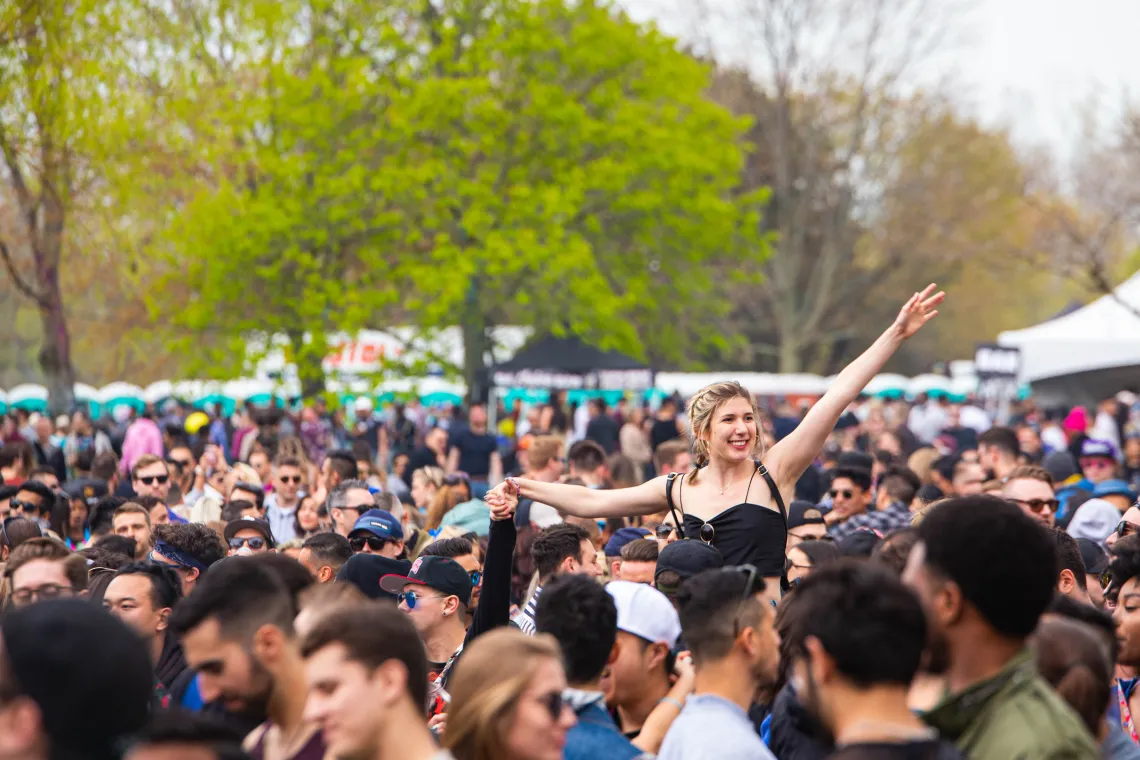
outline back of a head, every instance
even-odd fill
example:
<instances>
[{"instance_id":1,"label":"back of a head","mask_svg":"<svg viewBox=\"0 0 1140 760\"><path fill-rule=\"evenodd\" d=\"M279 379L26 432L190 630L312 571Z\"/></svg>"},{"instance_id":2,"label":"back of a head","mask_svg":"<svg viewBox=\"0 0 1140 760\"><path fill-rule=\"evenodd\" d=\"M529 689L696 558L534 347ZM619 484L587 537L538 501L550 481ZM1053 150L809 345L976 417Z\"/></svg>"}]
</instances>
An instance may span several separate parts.
<instances>
[{"instance_id":1,"label":"back of a head","mask_svg":"<svg viewBox=\"0 0 1140 760\"><path fill-rule=\"evenodd\" d=\"M535 566L540 578L544 581L550 577L567 557L572 557L581 562L582 554L581 541L589 541L589 534L579 526L568 523L559 523L545 529L535 537L532 547L532 554Z\"/></svg>"},{"instance_id":2,"label":"back of a head","mask_svg":"<svg viewBox=\"0 0 1140 760\"><path fill-rule=\"evenodd\" d=\"M580 472L593 472L606 463L605 450L596 442L588 440L581 440L570 447L567 458L572 468Z\"/></svg>"},{"instance_id":3,"label":"back of a head","mask_svg":"<svg viewBox=\"0 0 1140 760\"><path fill-rule=\"evenodd\" d=\"M656 564L658 560L660 551L658 541L652 538L644 538L627 543L621 550L621 558L623 562L644 562Z\"/></svg>"},{"instance_id":4,"label":"back of a head","mask_svg":"<svg viewBox=\"0 0 1140 760\"><path fill-rule=\"evenodd\" d=\"M979 447L984 446L993 448L999 451L1004 458L1015 459L1020 455L1020 444L1015 430L1007 427L993 427L977 436Z\"/></svg>"},{"instance_id":5,"label":"back of a head","mask_svg":"<svg viewBox=\"0 0 1140 760\"><path fill-rule=\"evenodd\" d=\"M1049 535L1054 547L1057 565L1060 571L1068 570L1072 573L1076 586L1083 591L1087 591L1087 573L1081 554L1080 547L1076 539L1060 528L1054 528L1049 531Z\"/></svg>"},{"instance_id":6,"label":"back of a head","mask_svg":"<svg viewBox=\"0 0 1140 760\"><path fill-rule=\"evenodd\" d=\"M908 468L899 466L892 466L882 476L879 482L879 488L884 489L892 502L900 502L907 505L911 503L922 484L918 476Z\"/></svg>"},{"instance_id":7,"label":"back of a head","mask_svg":"<svg viewBox=\"0 0 1140 760\"><path fill-rule=\"evenodd\" d=\"M763 591L765 584L763 578L756 576L752 590L746 588L749 576L735 566L702 572L685 581L677 592L676 601L684 638L692 653L694 663L698 665L723 659L731 652L739 626L757 625L767 613L766 607L754 598L745 600L747 596Z\"/></svg>"},{"instance_id":8,"label":"back of a head","mask_svg":"<svg viewBox=\"0 0 1140 760\"><path fill-rule=\"evenodd\" d=\"M208 568L225 557L227 553L226 546L216 532L201 523L173 523L154 526L155 541L167 544L183 554L196 560Z\"/></svg>"},{"instance_id":9,"label":"back of a head","mask_svg":"<svg viewBox=\"0 0 1140 760\"><path fill-rule=\"evenodd\" d=\"M349 660L359 663L372 670L391 659L401 662L406 672L408 695L418 710L425 711L427 706L428 667L422 642L411 620L390 603L371 601L333 607L318 618L301 643L301 651L306 658L329 645L340 644L345 648Z\"/></svg>"},{"instance_id":10,"label":"back of a head","mask_svg":"<svg viewBox=\"0 0 1140 760\"><path fill-rule=\"evenodd\" d=\"M89 513L88 525L93 536L102 536L110 533L113 528L113 517L116 510L127 502L123 498L110 495L100 499L91 509Z\"/></svg>"},{"instance_id":11,"label":"back of a head","mask_svg":"<svg viewBox=\"0 0 1140 760\"><path fill-rule=\"evenodd\" d=\"M424 547L419 556L436 556L454 558L473 554L474 546L469 538L462 536L438 539Z\"/></svg>"},{"instance_id":12,"label":"back of a head","mask_svg":"<svg viewBox=\"0 0 1140 760\"><path fill-rule=\"evenodd\" d=\"M328 453L326 459L327 460L331 471L337 473L342 481L347 480L356 480L359 476L359 472L356 459L351 451L341 450L336 450Z\"/></svg>"},{"instance_id":13,"label":"back of a head","mask_svg":"<svg viewBox=\"0 0 1140 760\"><path fill-rule=\"evenodd\" d=\"M295 615L295 602L289 590L275 572L252 556L246 557L230 557L216 564L199 580L191 594L178 604L170 618L170 628L176 635L184 636L210 619L217 619L224 635L232 638L249 636L262 625L272 624L290 636Z\"/></svg>"},{"instance_id":14,"label":"back of a head","mask_svg":"<svg viewBox=\"0 0 1140 760\"><path fill-rule=\"evenodd\" d=\"M315 583L315 579L308 569L295 559L281 553L271 552L248 557L274 573L287 589L292 601L295 615L299 609L298 598L301 593Z\"/></svg>"},{"instance_id":15,"label":"back of a head","mask_svg":"<svg viewBox=\"0 0 1140 760\"><path fill-rule=\"evenodd\" d=\"M795 592L797 611L797 633L800 641L808 637L815 637L835 663L836 670L859 689L882 685L907 686L918 670L926 644L927 627L924 612L919 601L893 572L875 563L844 559L832 563L813 572L802 581Z\"/></svg>"},{"instance_id":16,"label":"back of a head","mask_svg":"<svg viewBox=\"0 0 1140 760\"><path fill-rule=\"evenodd\" d=\"M132 537L115 535L112 534L101 537L94 544L95 546L114 553L121 554L135 560L137 553L137 542Z\"/></svg>"},{"instance_id":17,"label":"back of a head","mask_svg":"<svg viewBox=\"0 0 1140 760\"><path fill-rule=\"evenodd\" d=\"M144 729L132 739L132 754L140 749L165 751L167 757L174 757L190 748L203 748L210 752L209 756L218 760L249 760L250 756L242 750L243 733L219 719L206 714L194 713L184 710L163 710L157 712ZM128 759L134 756L128 753Z\"/></svg>"},{"instance_id":18,"label":"back of a head","mask_svg":"<svg viewBox=\"0 0 1140 760\"><path fill-rule=\"evenodd\" d=\"M617 611L613 597L597 582L584 576L571 575L554 579L543 589L536 606L535 624L537 632L552 634L561 648L568 681L572 685L590 684L601 676L613 648L617 632Z\"/></svg>"},{"instance_id":19,"label":"back of a head","mask_svg":"<svg viewBox=\"0 0 1140 760\"><path fill-rule=\"evenodd\" d=\"M836 542L824 540L807 540L798 544L794 547L810 558L814 569L841 557L840 549Z\"/></svg>"},{"instance_id":20,"label":"back of a head","mask_svg":"<svg viewBox=\"0 0 1140 760\"><path fill-rule=\"evenodd\" d=\"M1111 655L1102 635L1089 625L1075 620L1056 617L1050 617L1041 622L1031 640L1038 670L1041 675L1078 714L1094 737L1099 736L1105 713L1109 704L1114 673Z\"/></svg>"},{"instance_id":21,"label":"back of a head","mask_svg":"<svg viewBox=\"0 0 1140 760\"><path fill-rule=\"evenodd\" d=\"M0 661L0 689L7 700L20 694L28 697L38 706L49 757L113 758L121 741L142 729L148 719L153 689L153 666L145 645L127 625L97 606L79 599L50 600L8 611L0 622L3 638L3 652Z\"/></svg>"},{"instance_id":22,"label":"back of a head","mask_svg":"<svg viewBox=\"0 0 1140 760\"><path fill-rule=\"evenodd\" d=\"M315 534L304 541L302 548L307 549L311 552L317 567L328 566L332 568L334 572L340 569L351 557L353 553L350 542L343 536L332 532Z\"/></svg>"},{"instance_id":23,"label":"back of a head","mask_svg":"<svg viewBox=\"0 0 1140 760\"><path fill-rule=\"evenodd\" d=\"M949 499L930 509L917 529L924 553L926 567L958 586L964 598L997 633L1010 638L1022 639L1031 634L1053 595L1057 576L1056 555L1049 533L1039 522L1025 515L1020 508L1000 498L982 495Z\"/></svg>"},{"instance_id":24,"label":"back of a head","mask_svg":"<svg viewBox=\"0 0 1140 760\"><path fill-rule=\"evenodd\" d=\"M12 518L5 522L3 532L0 536L0 543L12 550L29 540L42 537L42 531L37 523L29 519L17 517Z\"/></svg>"}]
</instances>

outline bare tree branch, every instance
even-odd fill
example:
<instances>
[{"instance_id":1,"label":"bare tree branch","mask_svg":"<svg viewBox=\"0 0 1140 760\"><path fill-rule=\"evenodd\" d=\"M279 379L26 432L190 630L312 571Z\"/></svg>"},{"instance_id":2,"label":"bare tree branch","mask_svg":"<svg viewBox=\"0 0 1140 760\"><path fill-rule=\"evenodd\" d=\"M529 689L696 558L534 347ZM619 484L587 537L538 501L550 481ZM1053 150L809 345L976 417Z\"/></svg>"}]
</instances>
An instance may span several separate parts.
<instances>
[{"instance_id":1,"label":"bare tree branch","mask_svg":"<svg viewBox=\"0 0 1140 760\"><path fill-rule=\"evenodd\" d=\"M0 240L0 256L3 260L7 270L16 288L27 297L32 300L41 308L47 308L47 300L20 275L17 269L9 248L3 240Z\"/></svg>"}]
</instances>

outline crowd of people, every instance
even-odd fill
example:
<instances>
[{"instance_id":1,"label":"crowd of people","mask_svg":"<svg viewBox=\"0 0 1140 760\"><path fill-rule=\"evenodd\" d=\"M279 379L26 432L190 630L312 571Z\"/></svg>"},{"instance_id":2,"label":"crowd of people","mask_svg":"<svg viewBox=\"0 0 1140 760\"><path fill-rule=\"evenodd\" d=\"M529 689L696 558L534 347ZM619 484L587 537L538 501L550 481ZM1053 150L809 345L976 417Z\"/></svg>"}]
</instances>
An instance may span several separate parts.
<instances>
[{"instance_id":1,"label":"crowd of people","mask_svg":"<svg viewBox=\"0 0 1140 760\"><path fill-rule=\"evenodd\" d=\"M559 402L502 412L495 427L479 404L460 411L360 404L347 425L318 403L295 413L242 407L229 417L169 405L112 420L8 415L0 429L0 604L0 758L373 758L385 760L818 759L1140 758L1133 712L1140 704L1140 506L1140 407L1125 392L1092 410L1039 410L1025 401L1002 426L976 403L867 399L861 391L901 344L934 316L942 294L916 293L882 337L838 377L826 395L801 409L776 399L764 412L736 382L714 383L682 403L564 406Z\"/></svg>"}]
</instances>

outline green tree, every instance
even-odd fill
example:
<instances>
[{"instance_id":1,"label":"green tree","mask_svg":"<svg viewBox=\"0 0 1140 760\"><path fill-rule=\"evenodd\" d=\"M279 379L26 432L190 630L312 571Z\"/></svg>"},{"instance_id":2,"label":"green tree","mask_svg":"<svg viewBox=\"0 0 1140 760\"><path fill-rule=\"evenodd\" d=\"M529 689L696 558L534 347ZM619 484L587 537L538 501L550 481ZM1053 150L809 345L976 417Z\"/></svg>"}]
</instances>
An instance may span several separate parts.
<instances>
[{"instance_id":1,"label":"green tree","mask_svg":"<svg viewBox=\"0 0 1140 760\"><path fill-rule=\"evenodd\" d=\"M755 220L763 192L738 192L743 156L740 140L747 123L705 98L709 68L678 51L674 41L598 2L512 1L421 4L307 3L303 14L287 8L251 14L236 24L231 69L211 79L194 73L168 107L190 136L176 164L208 179L186 192L159 243L171 272L167 286L191 288L194 298L174 317L187 349L204 332L221 338L219 352L201 352L215 366L240 371L225 355L253 333L286 332L299 359L307 356L306 385L315 388L327 331L398 322L430 328L458 324L464 329L466 379L473 388L487 359L489 329L498 324L527 324L539 331L573 332L601 345L658 360L679 360L694 342L724 342L697 329L726 307L717 290L768 252ZM202 61L216 47L203 43L196 57Z\"/></svg>"}]
</instances>

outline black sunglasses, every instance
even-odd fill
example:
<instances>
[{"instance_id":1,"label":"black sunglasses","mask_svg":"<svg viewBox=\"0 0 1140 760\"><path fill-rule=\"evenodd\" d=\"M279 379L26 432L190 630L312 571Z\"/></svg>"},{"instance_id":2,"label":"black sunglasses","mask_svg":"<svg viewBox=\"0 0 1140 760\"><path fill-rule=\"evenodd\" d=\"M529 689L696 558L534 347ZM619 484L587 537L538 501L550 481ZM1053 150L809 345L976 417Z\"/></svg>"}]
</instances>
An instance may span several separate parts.
<instances>
[{"instance_id":1,"label":"black sunglasses","mask_svg":"<svg viewBox=\"0 0 1140 760\"><path fill-rule=\"evenodd\" d=\"M247 543L252 550L260 550L266 546L266 542L264 538L260 537L252 537L244 538L234 537L229 540L229 544L230 548L237 550L241 549Z\"/></svg>"},{"instance_id":2,"label":"black sunglasses","mask_svg":"<svg viewBox=\"0 0 1140 760\"><path fill-rule=\"evenodd\" d=\"M561 691L554 691L537 697L537 701L546 709L552 721L558 721L560 718L567 704Z\"/></svg>"},{"instance_id":3,"label":"black sunglasses","mask_svg":"<svg viewBox=\"0 0 1140 760\"><path fill-rule=\"evenodd\" d=\"M41 509L40 505L29 501L23 501L15 499L10 499L9 504L10 510L22 511L26 513L31 512L38 513Z\"/></svg>"},{"instance_id":4,"label":"black sunglasses","mask_svg":"<svg viewBox=\"0 0 1140 760\"><path fill-rule=\"evenodd\" d=\"M755 592L755 585L758 574L757 568L754 565L746 564L728 568L746 574L746 582L741 596L739 600L733 617L734 627L734 638L739 635L740 629L740 615L746 602L752 597Z\"/></svg>"},{"instance_id":5,"label":"black sunglasses","mask_svg":"<svg viewBox=\"0 0 1140 760\"><path fill-rule=\"evenodd\" d=\"M386 544L388 540L374 536L358 537L349 538L351 549L355 552L363 551L366 544L373 551L380 551Z\"/></svg>"},{"instance_id":6,"label":"black sunglasses","mask_svg":"<svg viewBox=\"0 0 1140 760\"><path fill-rule=\"evenodd\" d=\"M295 476L279 476L280 481L284 484L300 484L302 481L302 476L297 475Z\"/></svg>"},{"instance_id":7,"label":"black sunglasses","mask_svg":"<svg viewBox=\"0 0 1140 760\"><path fill-rule=\"evenodd\" d=\"M854 491L847 489L841 490L833 489L829 491L829 496L833 499L837 498L841 496L845 499L850 499L854 497Z\"/></svg>"},{"instance_id":8,"label":"black sunglasses","mask_svg":"<svg viewBox=\"0 0 1140 760\"><path fill-rule=\"evenodd\" d=\"M1114 531L1119 539L1129 535L1135 534L1140 528L1137 524L1122 520L1116 527Z\"/></svg>"},{"instance_id":9,"label":"black sunglasses","mask_svg":"<svg viewBox=\"0 0 1140 760\"><path fill-rule=\"evenodd\" d=\"M1009 502L1015 505L1027 507L1031 511L1035 513L1041 512L1044 509L1051 513L1056 511L1060 501L1056 499L1008 499Z\"/></svg>"},{"instance_id":10,"label":"black sunglasses","mask_svg":"<svg viewBox=\"0 0 1140 760\"><path fill-rule=\"evenodd\" d=\"M655 527L655 537L662 540L666 539L674 532L674 526L662 524Z\"/></svg>"},{"instance_id":11,"label":"black sunglasses","mask_svg":"<svg viewBox=\"0 0 1140 760\"><path fill-rule=\"evenodd\" d=\"M156 482L159 484L163 484L167 483L170 475L164 474L163 475L147 476L140 476L135 479L147 486L154 484Z\"/></svg>"}]
</instances>

